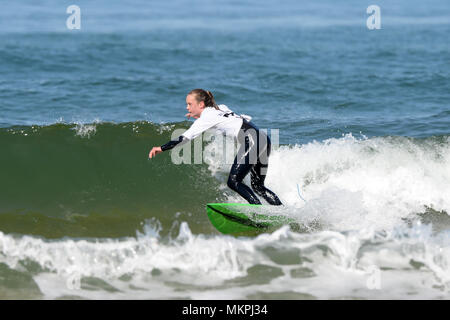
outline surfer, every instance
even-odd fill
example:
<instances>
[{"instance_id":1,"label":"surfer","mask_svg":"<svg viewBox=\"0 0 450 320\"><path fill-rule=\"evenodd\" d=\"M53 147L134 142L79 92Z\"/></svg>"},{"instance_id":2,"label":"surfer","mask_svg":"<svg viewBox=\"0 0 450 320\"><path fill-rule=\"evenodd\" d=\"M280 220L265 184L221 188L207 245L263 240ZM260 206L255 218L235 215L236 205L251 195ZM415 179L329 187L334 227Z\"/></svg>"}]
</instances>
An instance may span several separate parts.
<instances>
[{"instance_id":1,"label":"surfer","mask_svg":"<svg viewBox=\"0 0 450 320\"><path fill-rule=\"evenodd\" d=\"M233 112L225 105L217 105L211 92L200 89L194 89L188 93L186 97L187 111L186 117L196 119L190 128L177 139L171 141L159 147L153 147L148 155L150 159L160 153L171 149L178 145L183 144L193 139L208 129L215 129L227 135L231 135L242 142L236 157L231 167L227 183L228 187L235 191L251 204L262 204L257 196L262 196L270 205L283 205L274 192L265 187L264 183L268 165L268 159L271 148L271 142L267 134L260 130L250 121L251 117L244 115L237 115ZM251 185L252 189L243 183L243 180L250 171Z\"/></svg>"}]
</instances>

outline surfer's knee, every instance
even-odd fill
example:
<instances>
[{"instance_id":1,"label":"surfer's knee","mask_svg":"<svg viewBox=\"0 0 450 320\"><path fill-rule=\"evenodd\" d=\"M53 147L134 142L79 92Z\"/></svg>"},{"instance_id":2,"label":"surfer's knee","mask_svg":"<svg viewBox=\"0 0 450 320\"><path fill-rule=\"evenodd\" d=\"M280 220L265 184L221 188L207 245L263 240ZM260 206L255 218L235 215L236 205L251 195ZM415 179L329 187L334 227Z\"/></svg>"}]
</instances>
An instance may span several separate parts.
<instances>
[{"instance_id":1,"label":"surfer's knee","mask_svg":"<svg viewBox=\"0 0 450 320\"><path fill-rule=\"evenodd\" d=\"M228 179L227 184L228 187L233 190L237 190L238 186L238 182L235 175L229 175Z\"/></svg>"}]
</instances>

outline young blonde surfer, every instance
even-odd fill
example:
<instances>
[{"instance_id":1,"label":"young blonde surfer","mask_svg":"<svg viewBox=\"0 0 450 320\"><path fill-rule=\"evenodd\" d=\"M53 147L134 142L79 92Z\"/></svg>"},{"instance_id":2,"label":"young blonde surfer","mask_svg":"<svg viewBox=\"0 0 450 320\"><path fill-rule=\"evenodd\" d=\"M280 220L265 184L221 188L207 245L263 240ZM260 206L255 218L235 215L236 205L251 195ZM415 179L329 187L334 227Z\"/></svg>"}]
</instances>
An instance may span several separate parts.
<instances>
[{"instance_id":1,"label":"young blonde surfer","mask_svg":"<svg viewBox=\"0 0 450 320\"><path fill-rule=\"evenodd\" d=\"M194 89L188 93L186 97L187 111L186 117L191 117L196 119L190 128L179 137L159 147L153 147L149 154L149 158L152 158L161 152L169 150L180 144L188 142L207 130L214 129L226 135L230 135L242 142L239 150L231 168L227 183L229 187L240 195L251 204L262 204L257 196L262 196L270 205L281 205L281 202L275 193L265 187L264 183L268 165L268 159L271 148L271 142L267 134L260 130L250 121L250 117L242 115L237 115L233 112L225 105L217 105L211 92L200 89ZM250 171L251 188L244 184L243 180Z\"/></svg>"}]
</instances>

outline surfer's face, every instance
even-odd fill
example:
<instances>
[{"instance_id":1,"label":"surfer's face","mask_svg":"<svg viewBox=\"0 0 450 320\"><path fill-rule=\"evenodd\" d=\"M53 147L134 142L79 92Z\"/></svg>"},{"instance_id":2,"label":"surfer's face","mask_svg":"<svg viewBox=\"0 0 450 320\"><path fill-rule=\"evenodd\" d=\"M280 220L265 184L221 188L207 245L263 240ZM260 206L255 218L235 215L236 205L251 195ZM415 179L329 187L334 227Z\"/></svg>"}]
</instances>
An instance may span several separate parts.
<instances>
[{"instance_id":1,"label":"surfer's face","mask_svg":"<svg viewBox=\"0 0 450 320\"><path fill-rule=\"evenodd\" d=\"M195 95L193 94L189 94L186 98L187 109L189 113L190 113L192 117L200 117L201 113L203 110L205 106L204 102L202 101L198 102Z\"/></svg>"}]
</instances>

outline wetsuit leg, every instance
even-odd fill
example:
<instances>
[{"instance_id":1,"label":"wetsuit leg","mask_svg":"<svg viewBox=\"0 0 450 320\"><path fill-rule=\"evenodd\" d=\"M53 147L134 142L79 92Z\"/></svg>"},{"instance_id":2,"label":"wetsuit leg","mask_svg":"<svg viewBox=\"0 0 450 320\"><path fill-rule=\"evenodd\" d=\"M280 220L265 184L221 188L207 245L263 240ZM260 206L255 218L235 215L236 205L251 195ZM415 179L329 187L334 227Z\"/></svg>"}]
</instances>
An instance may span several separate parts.
<instances>
[{"instance_id":1,"label":"wetsuit leg","mask_svg":"<svg viewBox=\"0 0 450 320\"><path fill-rule=\"evenodd\" d=\"M267 171L268 165L268 158L270 153L271 147L270 139L267 136L267 143L265 140L265 146L260 144L263 150L260 152L257 163L251 168L251 185L256 194L263 197L269 204L274 205L282 205L280 200L275 193L270 190L264 186L264 183Z\"/></svg>"},{"instance_id":2,"label":"wetsuit leg","mask_svg":"<svg viewBox=\"0 0 450 320\"><path fill-rule=\"evenodd\" d=\"M283 205L279 199L275 193L264 186L265 175L261 174L261 171L267 170L267 165L257 164L251 168L251 185L256 194L263 197L269 204L274 205Z\"/></svg>"},{"instance_id":3,"label":"wetsuit leg","mask_svg":"<svg viewBox=\"0 0 450 320\"><path fill-rule=\"evenodd\" d=\"M242 182L245 177L250 171L254 165L250 163L249 158L250 145L249 144L249 138L245 136L245 143L241 147L240 151L236 157L232 166L230 172L227 184L230 188L236 192L244 198L251 204L262 204L258 198L251 189ZM245 158L240 157L241 154Z\"/></svg>"}]
</instances>

